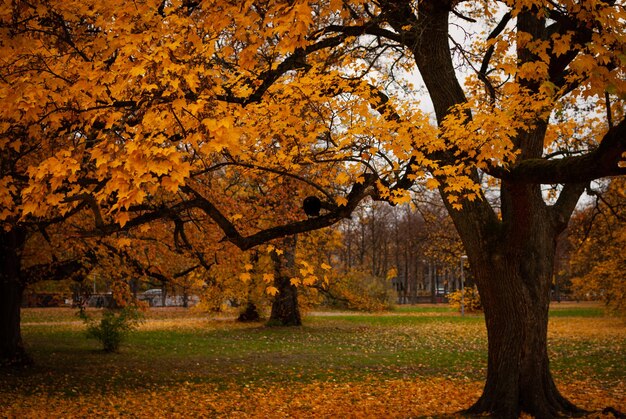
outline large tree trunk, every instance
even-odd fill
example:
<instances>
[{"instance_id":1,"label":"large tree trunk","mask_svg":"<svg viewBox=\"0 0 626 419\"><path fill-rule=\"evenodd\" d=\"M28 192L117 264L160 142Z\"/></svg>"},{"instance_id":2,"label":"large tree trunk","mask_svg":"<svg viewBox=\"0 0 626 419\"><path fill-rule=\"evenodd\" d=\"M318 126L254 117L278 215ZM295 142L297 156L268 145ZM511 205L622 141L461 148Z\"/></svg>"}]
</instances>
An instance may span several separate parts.
<instances>
[{"instance_id":1,"label":"large tree trunk","mask_svg":"<svg viewBox=\"0 0 626 419\"><path fill-rule=\"evenodd\" d=\"M283 240L284 245L282 249L283 254L279 255L275 252L271 253L272 260L274 267L274 285L278 290L272 304L271 313L268 325L293 326L299 326L302 324L298 301L298 292L297 287L291 284L291 279L294 275L295 266L296 236L292 236Z\"/></svg>"},{"instance_id":2,"label":"large tree trunk","mask_svg":"<svg viewBox=\"0 0 626 419\"><path fill-rule=\"evenodd\" d=\"M522 411L539 418L547 418L575 414L581 412L561 395L555 385L550 372L547 348L547 337L550 273L551 255L536 254L528 256L540 260L512 260L503 259L497 260L487 269L478 269L480 277L478 282L484 309L488 335L488 367L486 383L481 397L467 412L475 414L487 413L500 417L518 417ZM523 272L530 265L534 265L534 272Z\"/></svg>"},{"instance_id":3,"label":"large tree trunk","mask_svg":"<svg viewBox=\"0 0 626 419\"><path fill-rule=\"evenodd\" d=\"M557 237L564 227L562 217L556 216L557 212L542 201L540 188L532 185L505 185L502 189L502 221L480 222L475 218L477 212L451 212L463 239L483 304L488 335L488 366L486 383L481 397L467 412L471 414L489 414L499 417L518 417L522 411L539 418L547 418L576 415L583 412L559 394L550 372L547 348L548 315L550 291ZM477 233L470 226L478 224L491 225Z\"/></svg>"},{"instance_id":4,"label":"large tree trunk","mask_svg":"<svg viewBox=\"0 0 626 419\"><path fill-rule=\"evenodd\" d=\"M25 287L20 275L21 261L21 255L26 237L25 230L16 229L0 233L0 365L21 365L30 364L31 360L25 350L21 336L20 321L20 312L23 293Z\"/></svg>"}]
</instances>

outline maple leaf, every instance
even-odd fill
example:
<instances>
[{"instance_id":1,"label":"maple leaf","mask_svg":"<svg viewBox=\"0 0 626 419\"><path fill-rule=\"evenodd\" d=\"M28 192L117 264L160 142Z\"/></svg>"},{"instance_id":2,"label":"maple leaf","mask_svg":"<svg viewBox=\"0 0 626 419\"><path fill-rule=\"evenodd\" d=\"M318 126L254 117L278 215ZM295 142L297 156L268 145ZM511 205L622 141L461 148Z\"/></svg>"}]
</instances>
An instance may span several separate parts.
<instances>
[{"instance_id":1,"label":"maple leaf","mask_svg":"<svg viewBox=\"0 0 626 419\"><path fill-rule=\"evenodd\" d=\"M349 179L349 175L344 172L341 172L336 176L335 181L340 184L344 184L348 182L350 178Z\"/></svg>"},{"instance_id":2,"label":"maple leaf","mask_svg":"<svg viewBox=\"0 0 626 419\"><path fill-rule=\"evenodd\" d=\"M116 214L116 219L118 223L121 227L124 227L131 217L130 213L129 213L125 211L121 211Z\"/></svg>"}]
</instances>

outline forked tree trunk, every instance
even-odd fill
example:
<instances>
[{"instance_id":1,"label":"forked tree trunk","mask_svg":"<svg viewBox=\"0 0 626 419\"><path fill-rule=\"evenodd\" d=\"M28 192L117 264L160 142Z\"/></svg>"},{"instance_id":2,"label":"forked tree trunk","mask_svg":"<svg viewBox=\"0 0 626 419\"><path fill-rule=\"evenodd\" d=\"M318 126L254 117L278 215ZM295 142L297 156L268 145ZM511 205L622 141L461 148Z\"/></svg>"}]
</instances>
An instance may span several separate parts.
<instances>
[{"instance_id":1,"label":"forked tree trunk","mask_svg":"<svg viewBox=\"0 0 626 419\"><path fill-rule=\"evenodd\" d=\"M284 252L280 256L275 252L271 253L272 260L274 268L274 286L279 290L275 296L272 305L270 317L267 325L294 326L299 326L302 324L298 301L298 292L297 287L291 284L291 279L294 275L295 266L296 236L286 238L283 242L284 246L280 249Z\"/></svg>"},{"instance_id":2,"label":"forked tree trunk","mask_svg":"<svg viewBox=\"0 0 626 419\"><path fill-rule=\"evenodd\" d=\"M470 414L487 414L504 418L516 418L522 411L538 418L548 418L577 415L583 412L563 397L557 389L550 372L547 347L548 313L550 298L550 291L557 237L564 225L562 221L552 215L551 209L543 203L538 188L531 186L503 189L503 223L492 223L493 229L485 228L481 234L467 235L468 228L474 221L471 216L454 213L465 245L484 308L488 337L488 366L486 383L481 398L466 412Z\"/></svg>"},{"instance_id":3,"label":"forked tree trunk","mask_svg":"<svg viewBox=\"0 0 626 419\"><path fill-rule=\"evenodd\" d=\"M31 358L26 353L21 336L20 321L20 312L24 286L20 276L21 260L21 254L25 241L25 231L16 229L0 233L0 365L26 365L32 362Z\"/></svg>"},{"instance_id":4,"label":"forked tree trunk","mask_svg":"<svg viewBox=\"0 0 626 419\"><path fill-rule=\"evenodd\" d=\"M491 414L498 417L515 418L523 411L542 419L578 413L578 409L562 397L555 386L550 372L547 351L547 331L550 281L552 276L556 237L565 226L584 187L580 185L565 185L556 205L549 206L544 202L540 185L510 182L502 180L499 211L495 211L487 199L464 201L462 210L457 210L450 204L449 193L444 186L439 189L463 243L483 302L488 336L488 369L486 382L482 396L467 412L471 414ZM419 38L413 48L414 57L427 88L441 127L453 106L467 102L464 92L458 81L452 59L448 36L449 18L452 2L418 1L418 23L422 22ZM535 126L527 131L520 131L512 141L519 150L518 160L542 157L547 122L537 118ZM398 21L391 19L390 23L399 30L406 24L412 24L395 2L389 2L389 11ZM540 35L543 19L520 19L524 31ZM445 163L458 164L458 156L450 154L444 157ZM469 175L480 185L480 176L476 169Z\"/></svg>"}]
</instances>

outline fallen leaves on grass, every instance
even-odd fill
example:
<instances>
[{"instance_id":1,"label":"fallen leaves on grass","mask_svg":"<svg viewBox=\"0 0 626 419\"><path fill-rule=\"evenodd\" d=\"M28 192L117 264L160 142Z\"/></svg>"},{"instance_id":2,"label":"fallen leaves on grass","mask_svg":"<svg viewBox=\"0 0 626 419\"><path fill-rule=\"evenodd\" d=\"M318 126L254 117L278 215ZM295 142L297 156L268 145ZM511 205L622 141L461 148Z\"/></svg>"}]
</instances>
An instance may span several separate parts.
<instances>
[{"instance_id":1,"label":"fallen leaves on grass","mask_svg":"<svg viewBox=\"0 0 626 419\"><path fill-rule=\"evenodd\" d=\"M554 338L558 337L576 340L591 338L605 338L609 337L612 339L626 339L626 321L617 318L609 319L600 316L599 318L587 318L583 321L577 321L573 328L571 319L567 318L556 318L550 319L548 332L550 337Z\"/></svg>"},{"instance_id":2,"label":"fallen leaves on grass","mask_svg":"<svg viewBox=\"0 0 626 419\"><path fill-rule=\"evenodd\" d=\"M145 390L136 390L96 397L66 397L43 395L28 396L15 395L4 410L4 415L11 417L29 418L50 417L118 417L122 416L145 417L229 417L252 418L401 418L440 415L454 415L477 399L482 389L482 383L469 381L436 379L422 380L394 380L334 383L330 382L297 383L288 385L261 386L247 385L221 389L215 385L183 383L175 387ZM598 411L609 405L623 411L626 406L626 389L624 385L606 389L591 381L565 383L561 388L576 403L589 410ZM603 417L596 412L591 417Z\"/></svg>"},{"instance_id":3,"label":"fallen leaves on grass","mask_svg":"<svg viewBox=\"0 0 626 419\"><path fill-rule=\"evenodd\" d=\"M148 320L122 354L106 358L91 350L68 316L50 317L54 326L41 327L47 319L36 311L24 329L27 343L38 350L40 368L17 376L0 376L0 417L21 418L60 417L142 417L335 418L398 418L453 415L476 401L482 391L486 356L486 335L483 321L479 318L460 319L454 312L438 318L420 312L369 316L351 313L311 316L303 328L278 329L205 318L200 313L161 310L157 313L149 312ZM626 412L626 383L623 372L626 329L613 319L589 317L555 317L550 320L549 335L552 367L560 391L576 404L588 410L599 411L609 406Z\"/></svg>"}]
</instances>

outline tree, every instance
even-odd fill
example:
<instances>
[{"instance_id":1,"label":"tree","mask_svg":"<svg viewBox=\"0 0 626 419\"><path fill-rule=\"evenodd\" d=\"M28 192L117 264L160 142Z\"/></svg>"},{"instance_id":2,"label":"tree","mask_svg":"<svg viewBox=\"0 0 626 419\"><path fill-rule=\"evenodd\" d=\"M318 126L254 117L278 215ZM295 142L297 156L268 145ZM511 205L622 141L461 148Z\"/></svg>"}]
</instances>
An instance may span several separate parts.
<instances>
[{"instance_id":1,"label":"tree","mask_svg":"<svg viewBox=\"0 0 626 419\"><path fill-rule=\"evenodd\" d=\"M462 240L483 302L489 338L488 374L483 394L469 412L509 417L524 411L541 418L579 412L558 391L550 374L547 348L547 318L556 236L563 230L589 180L624 174L626 120L624 116L624 4L618 0L491 2L445 0L309 1L226 2L86 0L4 4L0 10L2 37L1 124L3 153L28 153L29 159L2 173L5 231L14 231L3 242L20 243L22 223L87 207L93 212L95 235L128 230L160 217L183 225L176 216L195 209L213 220L225 233L225 239L245 250L279 238L329 226L348 216L366 196L399 204L411 199L406 190L419 181L440 192ZM278 220L273 224L253 228L222 202L223 187L212 188L216 176L226 171L278 177L264 193L280 190L279 178L296 179L302 186L293 202L318 193L325 212L314 218ZM409 74L418 72L432 104L433 119L417 104ZM560 185L552 195L543 192L542 185ZM462 27L466 32L453 33L450 27ZM495 202L489 191L495 189L499 195ZM460 71L471 73L463 83Z\"/></svg>"},{"instance_id":2,"label":"tree","mask_svg":"<svg viewBox=\"0 0 626 419\"><path fill-rule=\"evenodd\" d=\"M0 231L0 365L18 366L31 364L32 360L25 350L20 331L20 309L25 288L30 284L46 280L60 280L69 279L80 280L89 272L95 261L96 257L88 248L79 244L70 247L67 241L59 240L59 231L68 225L60 218L53 218L33 223L25 223Z\"/></svg>"},{"instance_id":3,"label":"tree","mask_svg":"<svg viewBox=\"0 0 626 419\"><path fill-rule=\"evenodd\" d=\"M574 218L569 233L569 239L572 244L573 251L570 257L570 266L574 293L583 298L599 298L613 311L623 316L626 312L626 284L623 273L626 268L626 203L624 178L616 178L609 183L605 191L596 192L596 201L595 205L587 207Z\"/></svg>"},{"instance_id":4,"label":"tree","mask_svg":"<svg viewBox=\"0 0 626 419\"><path fill-rule=\"evenodd\" d=\"M274 269L273 278L276 291L272 304L272 307L268 324L272 325L289 326L299 326L302 324L300 311L298 301L297 287L292 283L292 279L295 273L296 264L295 259L296 254L297 238L295 235L283 240L283 245L280 251L275 250L271 251L271 255L272 265Z\"/></svg>"}]
</instances>

